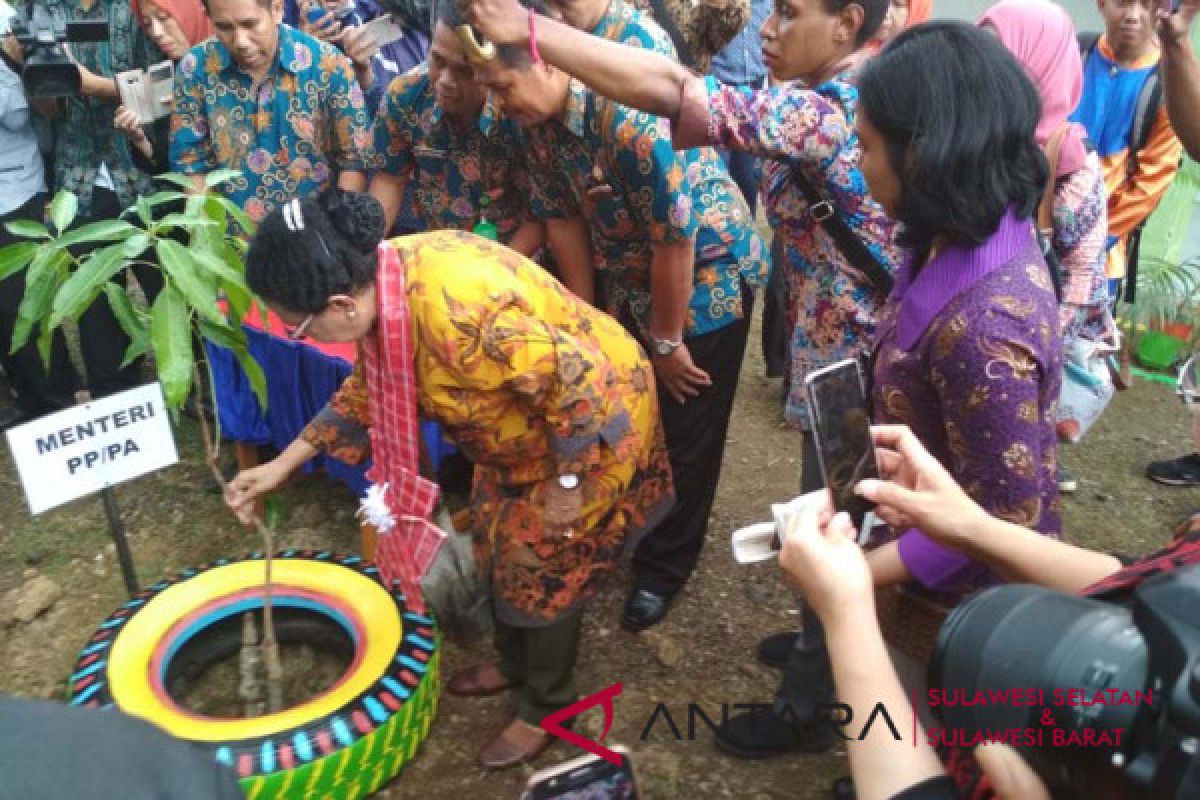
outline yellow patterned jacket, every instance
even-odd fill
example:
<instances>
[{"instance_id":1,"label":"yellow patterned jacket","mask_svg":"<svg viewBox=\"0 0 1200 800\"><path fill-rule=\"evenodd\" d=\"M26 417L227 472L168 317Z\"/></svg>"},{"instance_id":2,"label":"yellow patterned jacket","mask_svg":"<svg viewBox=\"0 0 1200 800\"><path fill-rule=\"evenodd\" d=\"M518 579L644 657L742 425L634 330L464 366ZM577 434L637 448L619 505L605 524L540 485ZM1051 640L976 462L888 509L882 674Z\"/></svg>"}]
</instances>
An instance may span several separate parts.
<instances>
[{"instance_id":1,"label":"yellow patterned jacket","mask_svg":"<svg viewBox=\"0 0 1200 800\"><path fill-rule=\"evenodd\" d=\"M623 551L658 522L673 501L673 487L660 424L652 367L637 342L612 318L578 299L535 263L498 244L462 231L437 231L392 240L406 268L406 289L414 332L414 365L421 415L437 421L477 468L469 506L454 519L459 530L475 535L477 560L492 583L497 614L510 625L544 625L575 609L614 568ZM313 445L353 464L369 456L369 414L364 377L356 371L302 435ZM583 514L571 535L550 534L541 523L545 483L569 472L582 476Z\"/></svg>"}]
</instances>

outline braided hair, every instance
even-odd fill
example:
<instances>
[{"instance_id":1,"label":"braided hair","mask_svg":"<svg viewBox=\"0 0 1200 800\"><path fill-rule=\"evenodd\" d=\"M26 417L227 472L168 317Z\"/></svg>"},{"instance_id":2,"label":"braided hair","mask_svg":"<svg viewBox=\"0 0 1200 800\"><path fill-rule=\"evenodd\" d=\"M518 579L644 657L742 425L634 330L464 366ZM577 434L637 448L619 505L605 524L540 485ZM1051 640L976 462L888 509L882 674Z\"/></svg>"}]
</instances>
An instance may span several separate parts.
<instances>
[{"instance_id":1,"label":"braided hair","mask_svg":"<svg viewBox=\"0 0 1200 800\"><path fill-rule=\"evenodd\" d=\"M246 282L263 301L297 314L317 313L325 309L331 296L351 293L374 283L377 265L376 248L384 236L384 214L379 202L367 194L331 188L314 197L293 200L272 212L261 222L248 250L246 260Z\"/></svg>"}]
</instances>

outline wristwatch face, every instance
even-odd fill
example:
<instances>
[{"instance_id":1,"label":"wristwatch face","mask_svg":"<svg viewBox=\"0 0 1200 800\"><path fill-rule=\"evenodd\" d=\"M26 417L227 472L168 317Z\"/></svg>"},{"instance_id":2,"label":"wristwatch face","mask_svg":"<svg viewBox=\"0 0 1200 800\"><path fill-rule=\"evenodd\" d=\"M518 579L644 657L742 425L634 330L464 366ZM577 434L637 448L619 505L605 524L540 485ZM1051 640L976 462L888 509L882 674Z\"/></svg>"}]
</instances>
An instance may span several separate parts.
<instances>
[{"instance_id":1,"label":"wristwatch face","mask_svg":"<svg viewBox=\"0 0 1200 800\"><path fill-rule=\"evenodd\" d=\"M656 339L653 344L656 354L662 356L670 355L675 349L674 344L668 341L660 340Z\"/></svg>"},{"instance_id":2,"label":"wristwatch face","mask_svg":"<svg viewBox=\"0 0 1200 800\"><path fill-rule=\"evenodd\" d=\"M568 490L573 490L579 487L579 479L577 475L573 474L565 474L558 477L558 481L561 488Z\"/></svg>"}]
</instances>

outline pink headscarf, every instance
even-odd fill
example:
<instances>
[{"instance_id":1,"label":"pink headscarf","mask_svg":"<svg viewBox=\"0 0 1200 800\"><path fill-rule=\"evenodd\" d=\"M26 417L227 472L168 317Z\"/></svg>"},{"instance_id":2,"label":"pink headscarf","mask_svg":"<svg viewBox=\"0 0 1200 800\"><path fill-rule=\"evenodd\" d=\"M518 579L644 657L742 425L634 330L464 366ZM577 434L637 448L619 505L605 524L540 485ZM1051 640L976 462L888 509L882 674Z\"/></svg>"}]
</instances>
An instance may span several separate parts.
<instances>
[{"instance_id":1,"label":"pink headscarf","mask_svg":"<svg viewBox=\"0 0 1200 800\"><path fill-rule=\"evenodd\" d=\"M1024 67L1041 94L1043 108L1042 117L1036 131L1037 142L1044 147L1053 134L1065 123L1080 101L1083 85L1083 65L1073 24L1067 12L1057 4L1048 0L1000 0L979 18L978 25L991 27L996 31L1001 41ZM1073 174L1084 165L1087 155L1085 130L1077 124L1071 124L1061 146L1057 177Z\"/></svg>"},{"instance_id":2,"label":"pink headscarf","mask_svg":"<svg viewBox=\"0 0 1200 800\"><path fill-rule=\"evenodd\" d=\"M193 46L209 38L213 33L210 20L201 0L149 0L152 4L160 8L176 20L189 45ZM130 0L130 5L140 25L143 20L139 0Z\"/></svg>"}]
</instances>

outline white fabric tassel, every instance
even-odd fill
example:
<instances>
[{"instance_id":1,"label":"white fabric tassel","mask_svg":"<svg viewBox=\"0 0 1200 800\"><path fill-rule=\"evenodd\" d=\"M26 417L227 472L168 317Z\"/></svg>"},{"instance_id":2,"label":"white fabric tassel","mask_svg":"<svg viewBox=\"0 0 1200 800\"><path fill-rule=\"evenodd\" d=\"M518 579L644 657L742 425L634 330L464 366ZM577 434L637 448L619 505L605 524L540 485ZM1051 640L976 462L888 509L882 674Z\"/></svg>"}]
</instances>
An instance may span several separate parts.
<instances>
[{"instance_id":1,"label":"white fabric tassel","mask_svg":"<svg viewBox=\"0 0 1200 800\"><path fill-rule=\"evenodd\" d=\"M383 534L389 533L396 525L396 519L387 503L386 497L390 484L381 485L375 484L371 485L362 499L357 515L376 528L378 533Z\"/></svg>"}]
</instances>

